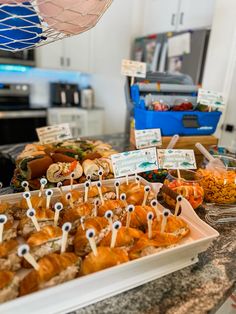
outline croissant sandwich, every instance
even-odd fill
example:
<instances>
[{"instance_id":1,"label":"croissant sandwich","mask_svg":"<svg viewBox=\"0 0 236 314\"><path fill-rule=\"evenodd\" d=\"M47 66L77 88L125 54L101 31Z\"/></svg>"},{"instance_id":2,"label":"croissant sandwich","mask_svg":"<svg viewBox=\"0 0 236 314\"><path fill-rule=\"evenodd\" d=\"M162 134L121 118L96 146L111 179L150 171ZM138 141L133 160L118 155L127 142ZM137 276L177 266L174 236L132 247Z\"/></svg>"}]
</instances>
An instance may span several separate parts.
<instances>
[{"instance_id":1,"label":"croissant sandwich","mask_svg":"<svg viewBox=\"0 0 236 314\"><path fill-rule=\"evenodd\" d=\"M102 217L95 217L93 218L89 218L85 220L84 224L79 226L75 235L74 240L74 245L75 253L80 256L84 256L91 251L91 248L88 241L86 237L86 230L92 228L94 229L95 233L95 240L98 245L102 239L108 234L110 230L106 218Z\"/></svg>"},{"instance_id":2,"label":"croissant sandwich","mask_svg":"<svg viewBox=\"0 0 236 314\"><path fill-rule=\"evenodd\" d=\"M131 228L122 227L118 230L115 247L125 247L127 248L134 245L134 243L138 240L144 235L143 232L137 229ZM100 246L110 246L111 242L112 234L110 231L109 234L104 237L100 243Z\"/></svg>"},{"instance_id":3,"label":"croissant sandwich","mask_svg":"<svg viewBox=\"0 0 236 314\"><path fill-rule=\"evenodd\" d=\"M38 262L39 270L33 270L29 273L23 279L20 283L20 296L24 295L43 289L48 288L67 281L71 280L76 277L80 269L81 263L81 259L73 253L67 253L59 254L53 253L41 258Z\"/></svg>"},{"instance_id":4,"label":"croissant sandwich","mask_svg":"<svg viewBox=\"0 0 236 314\"><path fill-rule=\"evenodd\" d=\"M126 202L121 200L105 200L103 205L100 205L98 209L98 216L104 216L106 211L110 210L112 211L114 215L119 217L122 213L126 206Z\"/></svg>"},{"instance_id":5,"label":"croissant sandwich","mask_svg":"<svg viewBox=\"0 0 236 314\"><path fill-rule=\"evenodd\" d=\"M14 271L18 270L21 266L20 263L21 259L18 257L17 253L18 241L14 239L12 239L8 241L4 241L1 245L0 243L0 270L10 270Z\"/></svg>"},{"instance_id":6,"label":"croissant sandwich","mask_svg":"<svg viewBox=\"0 0 236 314\"><path fill-rule=\"evenodd\" d=\"M145 186L144 186L140 184L140 187L138 183L133 182L128 184L125 184L125 183L120 186L120 193L126 193L126 199L128 204L138 205L142 205L142 203L144 199L145 191L144 193ZM150 192L147 199L147 203L148 203L153 199L155 198L155 194L151 190Z\"/></svg>"},{"instance_id":7,"label":"croissant sandwich","mask_svg":"<svg viewBox=\"0 0 236 314\"><path fill-rule=\"evenodd\" d=\"M32 254L36 261L37 260L50 253L54 253L60 251L61 247L62 231L60 227L49 225L51 226L46 226L44 227L39 231L32 234L27 240L27 244L30 246L31 250L31 256ZM24 260L24 267L29 267L28 263Z\"/></svg>"},{"instance_id":8,"label":"croissant sandwich","mask_svg":"<svg viewBox=\"0 0 236 314\"><path fill-rule=\"evenodd\" d=\"M169 215L167 219L167 223L165 228L165 232L167 233L171 233L177 236L182 238L189 234L190 230L189 227L186 222L185 222L179 217L173 216L175 215ZM153 225L153 230L160 232L161 228L162 219L163 219L161 215L160 218L157 222L157 220L154 220Z\"/></svg>"},{"instance_id":9,"label":"croissant sandwich","mask_svg":"<svg viewBox=\"0 0 236 314\"><path fill-rule=\"evenodd\" d=\"M88 217L92 215L93 213L94 206L90 203L86 202L88 203L84 203L77 205L76 205L72 208L67 208L69 209L65 210L62 220L62 224L67 222L71 222L72 223L72 227L75 228L80 222L81 217Z\"/></svg>"},{"instance_id":10,"label":"croissant sandwich","mask_svg":"<svg viewBox=\"0 0 236 314\"><path fill-rule=\"evenodd\" d=\"M47 170L47 171L46 175L49 182L56 183L63 181L67 179L70 179L70 176L73 171L74 175L74 179L77 179L81 177L83 173L83 169L80 164L79 162L75 161L71 163L69 162L59 162L51 164Z\"/></svg>"},{"instance_id":11,"label":"croissant sandwich","mask_svg":"<svg viewBox=\"0 0 236 314\"><path fill-rule=\"evenodd\" d=\"M40 227L41 228L48 225L52 225L54 220L54 211L53 211L50 209L42 208L38 208L36 211L36 217ZM32 222L28 217L25 217L21 219L17 227L18 234L26 238L32 233L36 231L35 228L35 227Z\"/></svg>"},{"instance_id":12,"label":"croissant sandwich","mask_svg":"<svg viewBox=\"0 0 236 314\"><path fill-rule=\"evenodd\" d=\"M129 261L128 255L125 249L119 248L99 247L97 249L97 256L95 256L93 252L89 253L85 258L82 263L80 275L86 275L114 266L124 263Z\"/></svg>"},{"instance_id":13,"label":"croissant sandwich","mask_svg":"<svg viewBox=\"0 0 236 314\"><path fill-rule=\"evenodd\" d=\"M19 292L19 279L15 274L14 272L8 271L0 271L0 303L2 303L13 299L17 297Z\"/></svg>"}]
</instances>

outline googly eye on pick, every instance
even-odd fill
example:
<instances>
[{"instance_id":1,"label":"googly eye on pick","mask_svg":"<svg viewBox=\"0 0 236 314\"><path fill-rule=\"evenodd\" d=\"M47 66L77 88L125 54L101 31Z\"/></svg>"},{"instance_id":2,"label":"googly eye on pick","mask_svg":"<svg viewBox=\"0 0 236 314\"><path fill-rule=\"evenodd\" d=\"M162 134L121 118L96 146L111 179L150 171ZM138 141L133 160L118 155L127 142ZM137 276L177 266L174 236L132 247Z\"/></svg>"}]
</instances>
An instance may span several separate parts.
<instances>
[{"instance_id":1,"label":"googly eye on pick","mask_svg":"<svg viewBox=\"0 0 236 314\"><path fill-rule=\"evenodd\" d=\"M151 202L151 206L155 206L153 207L157 206L157 200L152 200Z\"/></svg>"},{"instance_id":2,"label":"googly eye on pick","mask_svg":"<svg viewBox=\"0 0 236 314\"><path fill-rule=\"evenodd\" d=\"M120 186L120 182L119 181L115 181L115 186L118 187Z\"/></svg>"},{"instance_id":3,"label":"googly eye on pick","mask_svg":"<svg viewBox=\"0 0 236 314\"><path fill-rule=\"evenodd\" d=\"M102 185L100 181L97 182L97 187L101 187L101 185Z\"/></svg>"},{"instance_id":4,"label":"googly eye on pick","mask_svg":"<svg viewBox=\"0 0 236 314\"><path fill-rule=\"evenodd\" d=\"M152 220L154 217L153 213L151 212L150 211L147 215L147 219L150 220Z\"/></svg>"},{"instance_id":5,"label":"googly eye on pick","mask_svg":"<svg viewBox=\"0 0 236 314\"><path fill-rule=\"evenodd\" d=\"M60 211L63 209L63 204L59 202L57 202L54 206L55 210Z\"/></svg>"},{"instance_id":6,"label":"googly eye on pick","mask_svg":"<svg viewBox=\"0 0 236 314\"><path fill-rule=\"evenodd\" d=\"M107 210L109 211L106 211L105 216L108 220L109 219L113 217L113 212L111 210Z\"/></svg>"},{"instance_id":7,"label":"googly eye on pick","mask_svg":"<svg viewBox=\"0 0 236 314\"><path fill-rule=\"evenodd\" d=\"M24 192L23 195L23 196L25 199L29 199L31 196L32 195L28 192Z\"/></svg>"},{"instance_id":8,"label":"googly eye on pick","mask_svg":"<svg viewBox=\"0 0 236 314\"><path fill-rule=\"evenodd\" d=\"M93 238L95 236L95 232L94 229L88 229L86 232L86 237L89 239Z\"/></svg>"},{"instance_id":9,"label":"googly eye on pick","mask_svg":"<svg viewBox=\"0 0 236 314\"><path fill-rule=\"evenodd\" d=\"M113 229L117 229L116 230L120 229L122 225L120 221L117 221L113 223Z\"/></svg>"},{"instance_id":10,"label":"googly eye on pick","mask_svg":"<svg viewBox=\"0 0 236 314\"><path fill-rule=\"evenodd\" d=\"M63 231L68 232L71 230L72 226L72 224L68 222L67 222L63 224L62 229Z\"/></svg>"},{"instance_id":11,"label":"googly eye on pick","mask_svg":"<svg viewBox=\"0 0 236 314\"><path fill-rule=\"evenodd\" d=\"M164 216L167 217L170 215L170 211L168 210L164 210L163 213Z\"/></svg>"},{"instance_id":12,"label":"googly eye on pick","mask_svg":"<svg viewBox=\"0 0 236 314\"><path fill-rule=\"evenodd\" d=\"M181 197L183 196L177 196L177 201L180 202L181 202L183 198Z\"/></svg>"},{"instance_id":13,"label":"googly eye on pick","mask_svg":"<svg viewBox=\"0 0 236 314\"><path fill-rule=\"evenodd\" d=\"M145 186L145 192L149 192L150 191L150 187L149 186Z\"/></svg>"},{"instance_id":14,"label":"googly eye on pick","mask_svg":"<svg viewBox=\"0 0 236 314\"><path fill-rule=\"evenodd\" d=\"M66 199L69 200L72 198L72 194L71 193L67 193L66 195Z\"/></svg>"},{"instance_id":15,"label":"googly eye on pick","mask_svg":"<svg viewBox=\"0 0 236 314\"><path fill-rule=\"evenodd\" d=\"M22 257L28 253L29 253L30 249L28 245L26 244L22 244L24 245L19 246L17 252L19 257Z\"/></svg>"},{"instance_id":16,"label":"googly eye on pick","mask_svg":"<svg viewBox=\"0 0 236 314\"><path fill-rule=\"evenodd\" d=\"M46 196L52 196L53 194L53 190L49 189L48 188L45 192Z\"/></svg>"},{"instance_id":17,"label":"googly eye on pick","mask_svg":"<svg viewBox=\"0 0 236 314\"><path fill-rule=\"evenodd\" d=\"M124 201L125 199L126 201L126 195L127 194L123 193L120 195L120 199Z\"/></svg>"},{"instance_id":18,"label":"googly eye on pick","mask_svg":"<svg viewBox=\"0 0 236 314\"><path fill-rule=\"evenodd\" d=\"M135 210L135 209L134 205L130 205L127 207L127 211L131 213Z\"/></svg>"},{"instance_id":19,"label":"googly eye on pick","mask_svg":"<svg viewBox=\"0 0 236 314\"><path fill-rule=\"evenodd\" d=\"M35 209L31 208L32 209L28 209L26 213L27 215L27 217L31 218L35 216L36 212L35 213Z\"/></svg>"},{"instance_id":20,"label":"googly eye on pick","mask_svg":"<svg viewBox=\"0 0 236 314\"><path fill-rule=\"evenodd\" d=\"M5 215L0 215L0 224L5 224L7 221L7 216Z\"/></svg>"},{"instance_id":21,"label":"googly eye on pick","mask_svg":"<svg viewBox=\"0 0 236 314\"><path fill-rule=\"evenodd\" d=\"M40 184L42 185L46 185L47 183L47 179L43 178L40 179Z\"/></svg>"},{"instance_id":22,"label":"googly eye on pick","mask_svg":"<svg viewBox=\"0 0 236 314\"><path fill-rule=\"evenodd\" d=\"M23 181L21 184L22 187L25 188L29 186L29 183L27 181Z\"/></svg>"}]
</instances>

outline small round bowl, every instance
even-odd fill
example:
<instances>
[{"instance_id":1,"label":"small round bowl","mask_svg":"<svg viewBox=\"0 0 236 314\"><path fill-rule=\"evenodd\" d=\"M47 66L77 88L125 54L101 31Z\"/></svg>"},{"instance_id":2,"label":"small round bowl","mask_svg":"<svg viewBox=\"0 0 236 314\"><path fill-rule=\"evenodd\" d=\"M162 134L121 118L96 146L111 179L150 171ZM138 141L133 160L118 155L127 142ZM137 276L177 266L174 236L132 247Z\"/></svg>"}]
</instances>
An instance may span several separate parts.
<instances>
[{"instance_id":1,"label":"small round bowl","mask_svg":"<svg viewBox=\"0 0 236 314\"><path fill-rule=\"evenodd\" d=\"M200 175L196 176L196 172L191 170L180 170L180 174L181 178L178 178L177 171L175 170L169 170L168 174L164 182L165 186L166 185L172 190L176 193L183 196L184 197L189 201L193 208L194 209L198 208L203 203L204 195L204 191L200 184L201 179ZM173 208L174 206L175 208L176 201L171 198L167 195L163 193L163 197L167 204Z\"/></svg>"}]
</instances>

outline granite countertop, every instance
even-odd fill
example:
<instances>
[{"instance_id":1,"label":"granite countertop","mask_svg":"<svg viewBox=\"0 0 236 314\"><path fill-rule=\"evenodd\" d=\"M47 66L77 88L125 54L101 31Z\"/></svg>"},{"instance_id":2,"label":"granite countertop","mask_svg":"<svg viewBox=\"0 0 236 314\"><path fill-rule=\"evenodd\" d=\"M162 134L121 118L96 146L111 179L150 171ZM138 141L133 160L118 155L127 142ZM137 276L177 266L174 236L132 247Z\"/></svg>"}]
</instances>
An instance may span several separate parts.
<instances>
[{"instance_id":1,"label":"granite countertop","mask_svg":"<svg viewBox=\"0 0 236 314\"><path fill-rule=\"evenodd\" d=\"M119 314L123 313L132 314L149 314L153 313L158 314L196 314L215 313L218 309L236 288L236 231L235 224L227 224L221 226L217 229L220 235L205 252L199 255L199 262L193 265L171 274L131 290L79 310L73 313L80 314L105 314L112 313ZM129 145L127 140L127 136L121 135L112 135L99 138L111 143L117 149L121 151L127 149ZM23 146L17 145L16 147L8 146L0 147L0 155L13 160L17 150L21 151ZM197 213L204 219L204 209L200 208ZM8 193L10 188L2 189L1 193Z\"/></svg>"}]
</instances>

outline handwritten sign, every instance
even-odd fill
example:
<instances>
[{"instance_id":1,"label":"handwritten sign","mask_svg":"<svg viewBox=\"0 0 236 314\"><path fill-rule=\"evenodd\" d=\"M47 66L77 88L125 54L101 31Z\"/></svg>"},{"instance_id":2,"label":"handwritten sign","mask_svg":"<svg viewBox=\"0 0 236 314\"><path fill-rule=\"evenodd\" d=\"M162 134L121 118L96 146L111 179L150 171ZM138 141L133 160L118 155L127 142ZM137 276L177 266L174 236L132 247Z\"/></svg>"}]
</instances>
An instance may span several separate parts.
<instances>
[{"instance_id":1,"label":"handwritten sign","mask_svg":"<svg viewBox=\"0 0 236 314\"><path fill-rule=\"evenodd\" d=\"M211 107L224 107L224 103L223 94L219 92L207 90L205 89L200 89L199 88L198 93L197 103Z\"/></svg>"},{"instance_id":2,"label":"handwritten sign","mask_svg":"<svg viewBox=\"0 0 236 314\"><path fill-rule=\"evenodd\" d=\"M148 129L144 130L135 130L135 134L136 148L140 149L144 148L161 146L162 144L161 132L160 129Z\"/></svg>"},{"instance_id":3,"label":"handwritten sign","mask_svg":"<svg viewBox=\"0 0 236 314\"><path fill-rule=\"evenodd\" d=\"M122 177L127 175L131 175L137 173L154 170L158 169L158 164L157 159L156 148L148 148L150 149L145 149L126 152L121 153L119 154L115 154L111 156L112 164L115 178L116 177Z\"/></svg>"},{"instance_id":4,"label":"handwritten sign","mask_svg":"<svg viewBox=\"0 0 236 314\"><path fill-rule=\"evenodd\" d=\"M52 143L69 139L73 138L72 137L71 131L68 123L63 123L65 124L61 124L43 127L41 128L37 128L36 130L39 140L41 144L48 144Z\"/></svg>"},{"instance_id":5,"label":"handwritten sign","mask_svg":"<svg viewBox=\"0 0 236 314\"><path fill-rule=\"evenodd\" d=\"M123 59L122 62L121 70L121 74L127 76L132 77L136 77L145 78L147 69L146 63L142 62L135 61Z\"/></svg>"},{"instance_id":6,"label":"handwritten sign","mask_svg":"<svg viewBox=\"0 0 236 314\"><path fill-rule=\"evenodd\" d=\"M193 150L189 150L169 149L158 149L157 152L159 168L162 169L181 169L179 170L186 169L196 169L197 167L196 162L195 155Z\"/></svg>"}]
</instances>

